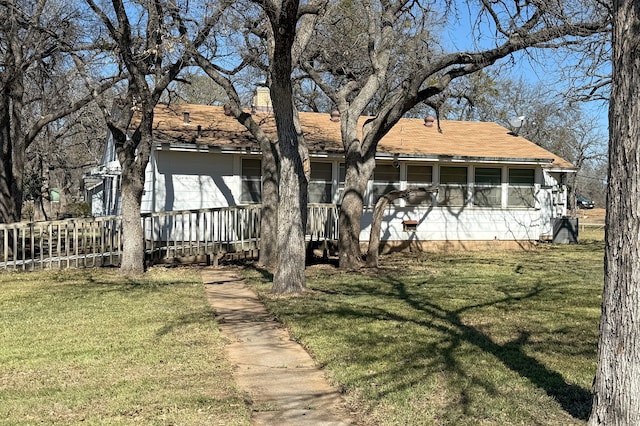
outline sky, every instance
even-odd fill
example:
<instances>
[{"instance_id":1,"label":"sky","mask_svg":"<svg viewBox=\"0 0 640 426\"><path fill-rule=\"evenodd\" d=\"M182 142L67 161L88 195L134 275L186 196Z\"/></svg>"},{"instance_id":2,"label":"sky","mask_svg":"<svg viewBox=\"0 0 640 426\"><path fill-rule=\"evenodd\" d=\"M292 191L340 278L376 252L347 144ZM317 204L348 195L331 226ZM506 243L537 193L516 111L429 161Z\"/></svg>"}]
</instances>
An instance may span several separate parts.
<instances>
[{"instance_id":1,"label":"sky","mask_svg":"<svg viewBox=\"0 0 640 426\"><path fill-rule=\"evenodd\" d=\"M551 49L544 51L531 49L526 53L521 52L513 55L513 59L501 61L500 75L516 81L522 81L534 87L540 85L560 94L566 92L569 87L569 81L562 75L563 71L570 70L576 58L558 49ZM470 11L465 5L457 8L455 18L443 29L442 36L443 47L451 51L467 50L473 51L495 47L495 29L485 21L476 26L475 19L478 12ZM598 128L603 129L605 134L608 127L608 106L604 101L586 103L582 105L584 113L598 122ZM463 5L468 3L459 2Z\"/></svg>"}]
</instances>

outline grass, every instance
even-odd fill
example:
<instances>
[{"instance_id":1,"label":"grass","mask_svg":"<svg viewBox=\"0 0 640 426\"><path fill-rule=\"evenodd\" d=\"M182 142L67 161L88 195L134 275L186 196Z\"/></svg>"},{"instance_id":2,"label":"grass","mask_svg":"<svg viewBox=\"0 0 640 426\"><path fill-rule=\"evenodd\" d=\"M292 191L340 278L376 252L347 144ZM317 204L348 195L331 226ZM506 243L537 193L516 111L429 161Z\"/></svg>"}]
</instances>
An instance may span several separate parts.
<instances>
[{"instance_id":1,"label":"grass","mask_svg":"<svg viewBox=\"0 0 640 426\"><path fill-rule=\"evenodd\" d=\"M435 254L400 254L382 257L382 269L343 274L328 265L308 268L308 293L298 297L270 297L268 279L257 270L247 270L247 276L273 312L288 325L295 338L305 345L345 394L362 424L399 425L427 425L584 424L589 412L591 383L595 372L597 336L602 280L602 229L581 230L579 245L543 245L532 251ZM0 274L0 425L61 424L118 424L243 425L250 423L246 403L232 380L230 364L223 358L223 343L196 269L158 269L135 281L122 278L115 271L102 269Z\"/></svg>"},{"instance_id":2,"label":"grass","mask_svg":"<svg viewBox=\"0 0 640 426\"><path fill-rule=\"evenodd\" d=\"M223 341L218 331L212 311L205 299L203 286L196 270L154 269L142 279L133 281L120 277L115 270L96 269L30 273L0 273L0 424L14 425L41 424L117 424L244 425L249 423L249 415L243 397L234 384L230 366L223 356Z\"/></svg>"},{"instance_id":3,"label":"grass","mask_svg":"<svg viewBox=\"0 0 640 426\"><path fill-rule=\"evenodd\" d=\"M342 387L362 423L369 424L394 425L418 424L475 425L535 424L546 425L584 424L589 414L591 398L590 389L595 372L603 270L603 244L599 233L582 237L579 245L543 245L531 251L509 252L478 252L443 254L402 254L383 257L381 270L361 273L343 273L327 266L309 268L307 284L310 291L299 297L270 297L268 278L255 271L248 271L247 276L272 311L288 326L295 338L308 348L338 386Z\"/></svg>"}]
</instances>

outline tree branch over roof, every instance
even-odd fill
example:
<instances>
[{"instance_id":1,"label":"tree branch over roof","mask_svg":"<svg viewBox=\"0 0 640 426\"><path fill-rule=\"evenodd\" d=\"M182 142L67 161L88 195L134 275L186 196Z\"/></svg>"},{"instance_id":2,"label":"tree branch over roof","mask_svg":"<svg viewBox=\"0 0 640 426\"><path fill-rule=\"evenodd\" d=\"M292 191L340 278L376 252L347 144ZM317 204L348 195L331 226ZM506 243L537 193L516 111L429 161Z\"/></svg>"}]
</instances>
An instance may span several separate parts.
<instances>
[{"instance_id":1,"label":"tree branch over roof","mask_svg":"<svg viewBox=\"0 0 640 426\"><path fill-rule=\"evenodd\" d=\"M575 24L566 24L544 28L532 33L515 30L509 39L498 47L480 52L458 52L446 55L434 61L427 67L416 70L414 74L406 80L405 90L400 90L394 100L385 105L381 105L378 116L374 120L373 127L377 129L371 138L378 139L384 136L393 126L402 115L418 104L444 91L452 81L456 78L476 72L515 52L528 47L535 47L563 36L586 37L606 31L608 27L608 20L595 22L587 22ZM424 82L431 78L435 80L424 87ZM527 21L527 26L532 25Z\"/></svg>"}]
</instances>

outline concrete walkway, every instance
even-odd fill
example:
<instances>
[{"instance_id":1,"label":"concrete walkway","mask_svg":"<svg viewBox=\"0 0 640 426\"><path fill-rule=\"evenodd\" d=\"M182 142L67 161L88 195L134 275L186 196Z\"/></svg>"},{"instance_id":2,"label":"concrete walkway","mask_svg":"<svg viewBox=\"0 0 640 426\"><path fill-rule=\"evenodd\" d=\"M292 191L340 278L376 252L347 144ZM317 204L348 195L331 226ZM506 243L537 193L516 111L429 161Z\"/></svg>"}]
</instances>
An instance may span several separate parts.
<instances>
[{"instance_id":1,"label":"concrete walkway","mask_svg":"<svg viewBox=\"0 0 640 426\"><path fill-rule=\"evenodd\" d=\"M345 408L344 402L338 391L330 386L307 352L298 344L291 340L287 331L266 310L255 294L244 283L235 270L223 268L205 268L202 273L208 300L213 307L222 333L230 342L226 347L227 357L235 368L234 376L239 387L250 396L252 403L252 425L347 425L355 423Z\"/></svg>"}]
</instances>

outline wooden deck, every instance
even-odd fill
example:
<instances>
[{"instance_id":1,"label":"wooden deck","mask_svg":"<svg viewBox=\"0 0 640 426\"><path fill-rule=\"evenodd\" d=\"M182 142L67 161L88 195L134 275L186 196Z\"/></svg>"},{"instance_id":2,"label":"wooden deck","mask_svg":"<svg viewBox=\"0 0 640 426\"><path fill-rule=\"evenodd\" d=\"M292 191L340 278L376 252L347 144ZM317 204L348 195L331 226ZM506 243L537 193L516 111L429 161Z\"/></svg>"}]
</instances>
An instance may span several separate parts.
<instances>
[{"instance_id":1,"label":"wooden deck","mask_svg":"<svg viewBox=\"0 0 640 426\"><path fill-rule=\"evenodd\" d=\"M120 215L107 217L70 219L44 222L25 222L10 224L0 224L0 270L32 270L111 266L119 266L122 247L122 221ZM250 205L219 208L141 214L141 218L145 240L145 258L148 265L159 263L177 263L216 262L219 257L231 254L243 256L258 249L260 234L260 219L261 205ZM325 243L338 239L338 206L330 204L308 205L307 240L315 242Z\"/></svg>"}]
</instances>

